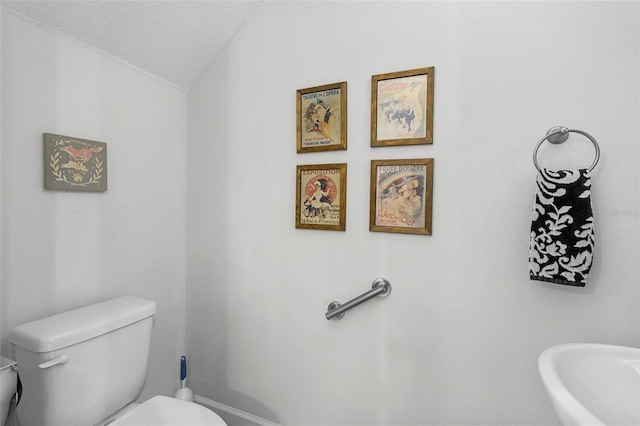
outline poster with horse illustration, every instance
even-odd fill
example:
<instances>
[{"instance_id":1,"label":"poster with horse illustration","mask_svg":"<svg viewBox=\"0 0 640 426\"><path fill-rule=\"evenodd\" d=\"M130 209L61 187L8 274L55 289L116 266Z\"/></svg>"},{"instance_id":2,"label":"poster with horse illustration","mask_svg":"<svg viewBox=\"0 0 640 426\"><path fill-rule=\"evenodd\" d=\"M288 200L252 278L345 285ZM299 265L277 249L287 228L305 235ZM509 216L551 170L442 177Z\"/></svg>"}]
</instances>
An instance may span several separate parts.
<instances>
[{"instance_id":1,"label":"poster with horse illustration","mask_svg":"<svg viewBox=\"0 0 640 426\"><path fill-rule=\"evenodd\" d=\"M44 189L55 190L86 191L94 191L98 192L107 190L107 150L106 143L49 133L44 133Z\"/></svg>"},{"instance_id":2,"label":"poster with horse illustration","mask_svg":"<svg viewBox=\"0 0 640 426\"><path fill-rule=\"evenodd\" d=\"M297 90L296 106L297 112L297 153L338 150L347 150L347 82L342 82Z\"/></svg>"},{"instance_id":3,"label":"poster with horse illustration","mask_svg":"<svg viewBox=\"0 0 640 426\"><path fill-rule=\"evenodd\" d=\"M371 147L402 145L429 144L433 143L434 67L428 67L413 70L376 75L372 76L371 134Z\"/></svg>"}]
</instances>

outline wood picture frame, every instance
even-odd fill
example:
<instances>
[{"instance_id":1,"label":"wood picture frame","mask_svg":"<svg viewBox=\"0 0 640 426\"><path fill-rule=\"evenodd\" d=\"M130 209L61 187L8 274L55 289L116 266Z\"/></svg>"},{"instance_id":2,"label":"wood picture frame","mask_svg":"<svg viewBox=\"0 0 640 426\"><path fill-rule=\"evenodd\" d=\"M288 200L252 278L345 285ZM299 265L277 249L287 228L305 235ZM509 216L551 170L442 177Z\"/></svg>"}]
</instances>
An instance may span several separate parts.
<instances>
[{"instance_id":1,"label":"wood picture frame","mask_svg":"<svg viewBox=\"0 0 640 426\"><path fill-rule=\"evenodd\" d=\"M295 212L296 216L295 223L295 228L346 231L346 211L347 163L336 163L334 164L298 165L296 169L296 207Z\"/></svg>"},{"instance_id":2,"label":"wood picture frame","mask_svg":"<svg viewBox=\"0 0 640 426\"><path fill-rule=\"evenodd\" d=\"M347 82L341 82L297 90L296 102L297 120L297 153L303 153L323 151L342 150L347 150Z\"/></svg>"},{"instance_id":3,"label":"wood picture frame","mask_svg":"<svg viewBox=\"0 0 640 426\"><path fill-rule=\"evenodd\" d=\"M424 158L422 159L387 160L371 160L370 203L370 231L432 235L432 210L433 176L434 158Z\"/></svg>"},{"instance_id":4,"label":"wood picture frame","mask_svg":"<svg viewBox=\"0 0 640 426\"><path fill-rule=\"evenodd\" d=\"M102 192L107 190L107 143L48 133L43 133L44 169L44 188L48 190L54 190Z\"/></svg>"},{"instance_id":5,"label":"wood picture frame","mask_svg":"<svg viewBox=\"0 0 640 426\"><path fill-rule=\"evenodd\" d=\"M433 66L411 70L382 74L372 76L371 93L371 147L406 145L429 144L433 143L434 68Z\"/></svg>"}]
</instances>

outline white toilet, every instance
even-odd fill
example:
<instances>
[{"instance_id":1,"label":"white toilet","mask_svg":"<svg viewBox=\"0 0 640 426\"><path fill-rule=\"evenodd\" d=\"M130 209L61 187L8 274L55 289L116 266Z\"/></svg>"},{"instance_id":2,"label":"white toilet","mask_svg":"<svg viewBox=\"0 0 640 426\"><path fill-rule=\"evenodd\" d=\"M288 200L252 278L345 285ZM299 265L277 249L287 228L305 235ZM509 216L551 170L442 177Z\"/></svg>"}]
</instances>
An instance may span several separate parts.
<instances>
[{"instance_id":1,"label":"white toilet","mask_svg":"<svg viewBox=\"0 0 640 426\"><path fill-rule=\"evenodd\" d=\"M15 327L8 338L15 346L15 355L24 392L17 411L19 420L23 426L44 425L48 426L129 425L225 425L224 421L214 412L194 403L163 396L156 396L141 404L133 403L139 396L146 378L153 318L157 303L132 296L125 296L52 316Z\"/></svg>"},{"instance_id":2,"label":"white toilet","mask_svg":"<svg viewBox=\"0 0 640 426\"><path fill-rule=\"evenodd\" d=\"M0 425L4 425L6 421L12 405L12 397L17 393L17 363L14 361L1 356L0 357Z\"/></svg>"}]
</instances>

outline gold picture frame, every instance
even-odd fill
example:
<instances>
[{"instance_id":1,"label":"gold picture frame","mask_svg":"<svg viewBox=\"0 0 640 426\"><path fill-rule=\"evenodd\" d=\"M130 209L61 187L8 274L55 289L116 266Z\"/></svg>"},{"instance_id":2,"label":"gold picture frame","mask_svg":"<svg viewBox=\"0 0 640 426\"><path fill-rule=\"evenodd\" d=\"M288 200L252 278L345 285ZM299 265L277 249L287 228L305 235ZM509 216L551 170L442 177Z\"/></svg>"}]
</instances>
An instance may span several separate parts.
<instances>
[{"instance_id":1,"label":"gold picture frame","mask_svg":"<svg viewBox=\"0 0 640 426\"><path fill-rule=\"evenodd\" d=\"M297 153L303 153L323 151L342 150L347 150L347 82L341 82L297 90L296 102L297 120Z\"/></svg>"},{"instance_id":2,"label":"gold picture frame","mask_svg":"<svg viewBox=\"0 0 640 426\"><path fill-rule=\"evenodd\" d=\"M371 160L370 203L370 231L432 235L432 210L433 176L434 158L424 158L422 159L387 160Z\"/></svg>"},{"instance_id":3,"label":"gold picture frame","mask_svg":"<svg viewBox=\"0 0 640 426\"><path fill-rule=\"evenodd\" d=\"M48 190L54 190L102 192L107 190L107 143L49 133L43 133L44 171L44 188Z\"/></svg>"},{"instance_id":4,"label":"gold picture frame","mask_svg":"<svg viewBox=\"0 0 640 426\"><path fill-rule=\"evenodd\" d=\"M336 163L334 164L299 165L296 168L296 212L295 227L303 229L314 229L342 231L346 231L346 211L347 163Z\"/></svg>"},{"instance_id":5,"label":"gold picture frame","mask_svg":"<svg viewBox=\"0 0 640 426\"><path fill-rule=\"evenodd\" d=\"M434 66L412 70L382 74L372 76L371 95L371 147L406 145L429 144L433 143L434 70Z\"/></svg>"}]
</instances>

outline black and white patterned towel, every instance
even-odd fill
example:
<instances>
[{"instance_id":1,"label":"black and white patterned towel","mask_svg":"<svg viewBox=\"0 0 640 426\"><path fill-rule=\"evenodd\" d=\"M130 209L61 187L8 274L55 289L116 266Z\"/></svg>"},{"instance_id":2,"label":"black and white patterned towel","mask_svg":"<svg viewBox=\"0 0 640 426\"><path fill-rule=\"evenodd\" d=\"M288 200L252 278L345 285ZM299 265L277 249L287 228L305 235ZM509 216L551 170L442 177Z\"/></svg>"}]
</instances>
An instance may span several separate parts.
<instances>
[{"instance_id":1,"label":"black and white patterned towel","mask_svg":"<svg viewBox=\"0 0 640 426\"><path fill-rule=\"evenodd\" d=\"M552 171L543 168L538 174L530 237L530 247L529 266L531 279L568 285L584 287L593 261L594 243L594 232L591 202L591 181L589 171L585 169Z\"/></svg>"}]
</instances>

